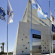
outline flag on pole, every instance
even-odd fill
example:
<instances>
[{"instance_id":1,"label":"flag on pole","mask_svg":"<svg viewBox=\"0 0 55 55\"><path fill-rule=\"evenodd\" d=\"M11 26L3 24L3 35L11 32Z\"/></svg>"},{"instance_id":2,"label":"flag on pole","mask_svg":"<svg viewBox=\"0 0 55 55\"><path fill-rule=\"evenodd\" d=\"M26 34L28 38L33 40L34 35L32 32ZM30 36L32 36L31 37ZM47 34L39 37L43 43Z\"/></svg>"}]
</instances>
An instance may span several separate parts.
<instances>
[{"instance_id":1,"label":"flag on pole","mask_svg":"<svg viewBox=\"0 0 55 55\"><path fill-rule=\"evenodd\" d=\"M54 17L50 11L51 15L51 19L50 17L51 23L55 25L55 21Z\"/></svg>"},{"instance_id":2,"label":"flag on pole","mask_svg":"<svg viewBox=\"0 0 55 55\"><path fill-rule=\"evenodd\" d=\"M43 10L41 8L38 4L37 15L39 18L47 19L47 14L45 14L41 11Z\"/></svg>"},{"instance_id":3,"label":"flag on pole","mask_svg":"<svg viewBox=\"0 0 55 55\"><path fill-rule=\"evenodd\" d=\"M51 18L50 19L52 24L54 24L54 18L51 12L50 11L51 15Z\"/></svg>"},{"instance_id":4,"label":"flag on pole","mask_svg":"<svg viewBox=\"0 0 55 55\"><path fill-rule=\"evenodd\" d=\"M32 0L32 7L36 9L37 9L37 16L40 18L47 19L47 14L44 14L41 8L37 2L35 1L37 0Z\"/></svg>"},{"instance_id":5,"label":"flag on pole","mask_svg":"<svg viewBox=\"0 0 55 55\"><path fill-rule=\"evenodd\" d=\"M1 6L0 9L0 18L1 20L5 20L5 14L6 16L5 11Z\"/></svg>"},{"instance_id":6,"label":"flag on pole","mask_svg":"<svg viewBox=\"0 0 55 55\"><path fill-rule=\"evenodd\" d=\"M32 8L37 9L38 7L37 2L36 4L35 0L32 0Z\"/></svg>"},{"instance_id":7,"label":"flag on pole","mask_svg":"<svg viewBox=\"0 0 55 55\"><path fill-rule=\"evenodd\" d=\"M12 20L13 16L13 10L9 1L10 0L8 0L7 11L8 20L8 24L13 22L13 18Z\"/></svg>"},{"instance_id":8,"label":"flag on pole","mask_svg":"<svg viewBox=\"0 0 55 55\"><path fill-rule=\"evenodd\" d=\"M52 31L55 32L55 21L53 16L51 12L50 11L51 15L51 18L50 18L52 25Z\"/></svg>"},{"instance_id":9,"label":"flag on pole","mask_svg":"<svg viewBox=\"0 0 55 55\"><path fill-rule=\"evenodd\" d=\"M55 32L55 25L53 23L52 26L52 31Z\"/></svg>"}]
</instances>

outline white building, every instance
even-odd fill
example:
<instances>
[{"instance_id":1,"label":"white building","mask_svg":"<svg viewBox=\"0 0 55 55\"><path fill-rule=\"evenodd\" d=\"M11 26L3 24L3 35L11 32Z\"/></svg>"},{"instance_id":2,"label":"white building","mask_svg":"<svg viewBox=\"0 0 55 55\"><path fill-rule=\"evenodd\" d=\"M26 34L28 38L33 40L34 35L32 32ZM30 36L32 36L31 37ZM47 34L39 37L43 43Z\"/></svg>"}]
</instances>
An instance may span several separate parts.
<instances>
[{"instance_id":1,"label":"white building","mask_svg":"<svg viewBox=\"0 0 55 55\"><path fill-rule=\"evenodd\" d=\"M24 16L23 17L21 22L20 20L18 31L17 29L16 43L15 44L14 55L24 55L22 54L26 55L31 53L29 52L36 53L50 53L50 38L49 25L49 19L42 19L38 18L37 14L37 10L33 9L32 12L32 35L30 31L31 29L31 4L30 0L29 0L27 4L27 6L25 10ZM33 38L30 38L30 36L31 34ZM30 47L31 45L32 43L32 47ZM31 41L32 41L32 42L31 43ZM31 48L32 48L32 49L31 50Z\"/></svg>"}]
</instances>

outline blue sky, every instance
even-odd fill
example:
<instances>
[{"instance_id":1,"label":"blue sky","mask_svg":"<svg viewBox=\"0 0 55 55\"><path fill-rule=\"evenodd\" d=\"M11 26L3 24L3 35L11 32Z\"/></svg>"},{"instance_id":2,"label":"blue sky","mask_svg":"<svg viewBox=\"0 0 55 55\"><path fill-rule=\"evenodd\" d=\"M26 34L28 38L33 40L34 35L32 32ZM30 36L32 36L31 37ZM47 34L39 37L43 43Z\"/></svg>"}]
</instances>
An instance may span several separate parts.
<instances>
[{"instance_id":1,"label":"blue sky","mask_svg":"<svg viewBox=\"0 0 55 55\"><path fill-rule=\"evenodd\" d=\"M39 5L41 6L42 10L44 13L48 13L48 18L49 16L49 1L50 1L50 9L54 17L55 17L55 5L54 7L55 3L55 0L41 0L36 0Z\"/></svg>"},{"instance_id":2,"label":"blue sky","mask_svg":"<svg viewBox=\"0 0 55 55\"><path fill-rule=\"evenodd\" d=\"M9 24L9 51L13 51L14 49L16 37L18 25L19 25L19 21L21 21L23 14L27 4L27 0L10 0L10 2L14 12L14 17L13 18L14 22ZM6 52L6 47L7 43L6 45L7 38L6 40L7 34L7 28L6 24L7 26L6 21L0 20L0 43L3 42L5 42L5 50ZM7 0L1 0L0 3L0 7L3 7L6 13L7 11ZM7 20L7 15L6 18ZM0 44L0 46L1 46L1 45Z\"/></svg>"},{"instance_id":3,"label":"blue sky","mask_svg":"<svg viewBox=\"0 0 55 55\"><path fill-rule=\"evenodd\" d=\"M10 0L10 2L12 6L14 13L14 17L13 18L14 22L10 24L9 25L9 51L13 51L14 49L16 37L18 25L19 25L19 21L21 21L23 15L26 7L27 3L28 0ZM6 24L7 26L6 21L0 20L0 43L3 42L5 42L5 52L6 50L6 46L7 44L6 45L7 39L6 40L7 35L7 28ZM37 2L39 3L44 12L45 12L49 13L49 9L48 0L38 0ZM0 6L1 8L2 6L7 14L7 0L1 0L0 2ZM55 3L54 5L55 1L53 0L51 0L51 10L54 16L55 16L54 7ZM7 20L7 15L6 18Z\"/></svg>"}]
</instances>

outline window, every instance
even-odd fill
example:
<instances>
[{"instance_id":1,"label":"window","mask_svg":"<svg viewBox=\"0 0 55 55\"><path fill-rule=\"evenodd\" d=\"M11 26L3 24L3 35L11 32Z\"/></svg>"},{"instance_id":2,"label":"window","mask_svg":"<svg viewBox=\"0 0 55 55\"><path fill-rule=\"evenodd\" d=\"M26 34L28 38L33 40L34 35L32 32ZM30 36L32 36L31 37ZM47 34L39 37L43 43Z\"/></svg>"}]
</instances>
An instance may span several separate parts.
<instances>
[{"instance_id":1,"label":"window","mask_svg":"<svg viewBox=\"0 0 55 55\"><path fill-rule=\"evenodd\" d=\"M22 40L23 42L23 39Z\"/></svg>"},{"instance_id":2,"label":"window","mask_svg":"<svg viewBox=\"0 0 55 55\"><path fill-rule=\"evenodd\" d=\"M24 53L24 51L21 52Z\"/></svg>"},{"instance_id":3,"label":"window","mask_svg":"<svg viewBox=\"0 0 55 55\"><path fill-rule=\"evenodd\" d=\"M29 45L29 42L28 43Z\"/></svg>"},{"instance_id":4,"label":"window","mask_svg":"<svg viewBox=\"0 0 55 55\"><path fill-rule=\"evenodd\" d=\"M27 49L27 48L28 47L24 48Z\"/></svg>"},{"instance_id":5,"label":"window","mask_svg":"<svg viewBox=\"0 0 55 55\"><path fill-rule=\"evenodd\" d=\"M45 48L46 50L46 47Z\"/></svg>"},{"instance_id":6,"label":"window","mask_svg":"<svg viewBox=\"0 0 55 55\"><path fill-rule=\"evenodd\" d=\"M33 38L41 39L41 35L36 34L32 34Z\"/></svg>"},{"instance_id":7,"label":"window","mask_svg":"<svg viewBox=\"0 0 55 55\"><path fill-rule=\"evenodd\" d=\"M25 46L24 44L23 47Z\"/></svg>"},{"instance_id":8,"label":"window","mask_svg":"<svg viewBox=\"0 0 55 55\"><path fill-rule=\"evenodd\" d=\"M43 51L44 53L44 50Z\"/></svg>"}]
</instances>

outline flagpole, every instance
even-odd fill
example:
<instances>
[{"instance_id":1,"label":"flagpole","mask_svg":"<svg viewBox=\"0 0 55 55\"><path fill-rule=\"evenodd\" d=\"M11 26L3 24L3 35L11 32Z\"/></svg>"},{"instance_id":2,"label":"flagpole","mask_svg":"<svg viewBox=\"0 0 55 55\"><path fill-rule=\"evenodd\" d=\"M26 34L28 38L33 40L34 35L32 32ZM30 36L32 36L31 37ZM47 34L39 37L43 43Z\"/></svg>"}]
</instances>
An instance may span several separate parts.
<instances>
[{"instance_id":1,"label":"flagpole","mask_svg":"<svg viewBox=\"0 0 55 55\"><path fill-rule=\"evenodd\" d=\"M52 54L53 52L53 31L52 33Z\"/></svg>"},{"instance_id":2,"label":"flagpole","mask_svg":"<svg viewBox=\"0 0 55 55\"><path fill-rule=\"evenodd\" d=\"M8 27L9 29L8 24L13 22L12 17L13 19L13 11L10 3L9 0L7 0L7 55L8 55L9 51L8 53L8 42L9 44L8 37L9 32L8 34L9 30Z\"/></svg>"},{"instance_id":3,"label":"flagpole","mask_svg":"<svg viewBox=\"0 0 55 55\"><path fill-rule=\"evenodd\" d=\"M8 13L7 15L7 55L8 55ZM7 1L7 6L8 4L8 0Z\"/></svg>"},{"instance_id":4,"label":"flagpole","mask_svg":"<svg viewBox=\"0 0 55 55\"><path fill-rule=\"evenodd\" d=\"M49 1L49 26L50 38L50 55L51 53L51 26L50 17L51 19L50 12L50 0Z\"/></svg>"},{"instance_id":5,"label":"flagpole","mask_svg":"<svg viewBox=\"0 0 55 55\"><path fill-rule=\"evenodd\" d=\"M53 38L52 27L51 21L49 21L50 27L49 25L50 31L50 55L52 51L53 54ZM51 19L50 7L50 0L49 1L49 15Z\"/></svg>"},{"instance_id":6,"label":"flagpole","mask_svg":"<svg viewBox=\"0 0 55 55\"><path fill-rule=\"evenodd\" d=\"M31 1L31 31L30 42L31 43L30 46L30 50L32 51L32 0ZM31 54L30 55L33 53L31 52Z\"/></svg>"},{"instance_id":7,"label":"flagpole","mask_svg":"<svg viewBox=\"0 0 55 55\"><path fill-rule=\"evenodd\" d=\"M7 55L8 55L8 19L7 19ZM8 17L7 17L8 18Z\"/></svg>"},{"instance_id":8,"label":"flagpole","mask_svg":"<svg viewBox=\"0 0 55 55\"><path fill-rule=\"evenodd\" d=\"M31 30L32 28L32 1L31 3Z\"/></svg>"}]
</instances>

